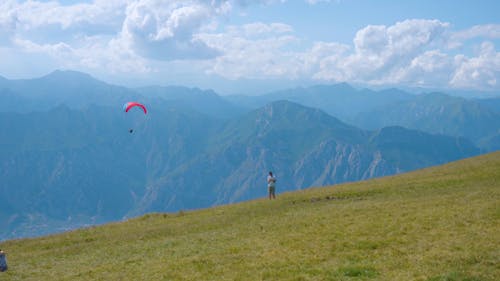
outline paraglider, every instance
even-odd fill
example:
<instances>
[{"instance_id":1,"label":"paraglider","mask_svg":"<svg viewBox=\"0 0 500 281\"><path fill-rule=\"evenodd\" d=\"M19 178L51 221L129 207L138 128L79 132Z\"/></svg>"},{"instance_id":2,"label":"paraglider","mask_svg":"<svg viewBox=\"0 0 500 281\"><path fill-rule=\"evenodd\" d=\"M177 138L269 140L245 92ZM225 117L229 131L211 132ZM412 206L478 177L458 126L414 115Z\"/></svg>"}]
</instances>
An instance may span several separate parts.
<instances>
[{"instance_id":1,"label":"paraglider","mask_svg":"<svg viewBox=\"0 0 500 281\"><path fill-rule=\"evenodd\" d=\"M147 109L143 104L136 102L129 102L125 103L123 108L125 113L130 112L128 111L134 107L137 107L141 109L145 113L143 114L147 114ZM129 129L129 133L133 133L134 129L130 128L132 129Z\"/></svg>"},{"instance_id":2,"label":"paraglider","mask_svg":"<svg viewBox=\"0 0 500 281\"><path fill-rule=\"evenodd\" d=\"M124 106L124 111L127 112L133 107L141 107L145 114L147 114L147 110L145 106L143 104L136 102L126 102Z\"/></svg>"}]
</instances>

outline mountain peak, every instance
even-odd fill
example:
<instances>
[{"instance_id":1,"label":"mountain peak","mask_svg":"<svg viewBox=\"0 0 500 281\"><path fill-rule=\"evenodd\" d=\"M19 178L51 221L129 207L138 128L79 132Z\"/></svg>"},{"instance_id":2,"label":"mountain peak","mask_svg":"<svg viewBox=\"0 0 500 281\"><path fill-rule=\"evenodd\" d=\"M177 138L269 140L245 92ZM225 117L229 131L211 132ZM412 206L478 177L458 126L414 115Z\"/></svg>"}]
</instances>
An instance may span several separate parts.
<instances>
[{"instance_id":1,"label":"mountain peak","mask_svg":"<svg viewBox=\"0 0 500 281\"><path fill-rule=\"evenodd\" d=\"M334 117L329 115L321 110L304 106L287 100L279 100L266 105L245 115L228 126L224 134L226 136L240 136L235 138L251 143L253 139L263 138L270 139L281 138L291 142L298 141L305 139L314 140L314 142L319 142L327 138L331 138L339 140L351 141L357 143L362 141L363 135L363 131L342 122Z\"/></svg>"},{"instance_id":2,"label":"mountain peak","mask_svg":"<svg viewBox=\"0 0 500 281\"><path fill-rule=\"evenodd\" d=\"M262 108L257 110L257 114L260 116L265 116L272 119L280 119L284 118L288 120L306 121L309 119L314 119L318 118L322 119L327 118L331 118L341 122L334 117L330 116L318 109L304 106L297 103L286 100L279 100L268 104Z\"/></svg>"},{"instance_id":3,"label":"mountain peak","mask_svg":"<svg viewBox=\"0 0 500 281\"><path fill-rule=\"evenodd\" d=\"M318 127L325 126L330 128L355 129L353 127L332 116L320 109L306 106L287 100L279 100L268 104L262 108L256 110L255 112L258 117L268 119L269 121L280 122L287 124L292 127L297 127L302 126L311 127L309 126Z\"/></svg>"},{"instance_id":4,"label":"mountain peak","mask_svg":"<svg viewBox=\"0 0 500 281\"><path fill-rule=\"evenodd\" d=\"M89 81L87 80L92 80L99 81L87 73L86 73L70 70L56 70L46 75L41 77L40 79L59 80L63 79L66 80L84 80Z\"/></svg>"}]
</instances>

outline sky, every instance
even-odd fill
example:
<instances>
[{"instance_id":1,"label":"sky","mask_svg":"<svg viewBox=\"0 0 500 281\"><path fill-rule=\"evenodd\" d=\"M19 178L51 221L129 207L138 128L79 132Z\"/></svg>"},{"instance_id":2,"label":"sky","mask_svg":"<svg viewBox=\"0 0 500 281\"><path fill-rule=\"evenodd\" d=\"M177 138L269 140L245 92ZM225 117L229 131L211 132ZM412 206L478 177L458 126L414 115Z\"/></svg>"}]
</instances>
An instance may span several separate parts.
<instances>
[{"instance_id":1,"label":"sky","mask_svg":"<svg viewBox=\"0 0 500 281\"><path fill-rule=\"evenodd\" d=\"M58 69L82 71L110 83L133 87L149 85L178 85L213 89L222 94L259 94L278 89L317 84L348 83L370 87L403 87L500 92L500 1L473 0L425 0L413 1L391 0L122 0L2 0L0 6L0 76L11 79L40 77Z\"/></svg>"}]
</instances>

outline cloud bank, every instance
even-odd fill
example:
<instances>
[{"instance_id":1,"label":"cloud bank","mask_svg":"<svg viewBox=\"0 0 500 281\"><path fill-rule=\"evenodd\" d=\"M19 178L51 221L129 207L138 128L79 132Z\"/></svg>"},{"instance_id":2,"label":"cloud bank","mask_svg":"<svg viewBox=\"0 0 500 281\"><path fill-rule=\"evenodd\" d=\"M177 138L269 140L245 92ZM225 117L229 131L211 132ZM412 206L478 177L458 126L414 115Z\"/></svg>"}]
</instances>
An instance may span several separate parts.
<instances>
[{"instance_id":1,"label":"cloud bank","mask_svg":"<svg viewBox=\"0 0 500 281\"><path fill-rule=\"evenodd\" d=\"M282 5L287 1L215 0L209 1L191 0L95 0L90 3L63 5L56 1L25 1L7 0L0 3L0 54L7 55L9 50L29 54L37 54L40 63L44 63L43 59L62 68L80 69L85 71L100 70L118 74L160 72L168 74L173 65L182 68L184 72L219 76L228 79L291 79L314 80L321 82L355 82L376 85L402 85L428 87L448 87L469 89L500 90L500 55L496 44L500 36L500 24L477 25L463 30L454 30L453 24L435 19L410 19L387 25L368 25L353 34L352 44L333 42L308 42L296 34L292 23L274 22L251 22L240 25L226 25L225 19L239 9L255 5ZM312 5L329 1L307 0Z\"/></svg>"}]
</instances>

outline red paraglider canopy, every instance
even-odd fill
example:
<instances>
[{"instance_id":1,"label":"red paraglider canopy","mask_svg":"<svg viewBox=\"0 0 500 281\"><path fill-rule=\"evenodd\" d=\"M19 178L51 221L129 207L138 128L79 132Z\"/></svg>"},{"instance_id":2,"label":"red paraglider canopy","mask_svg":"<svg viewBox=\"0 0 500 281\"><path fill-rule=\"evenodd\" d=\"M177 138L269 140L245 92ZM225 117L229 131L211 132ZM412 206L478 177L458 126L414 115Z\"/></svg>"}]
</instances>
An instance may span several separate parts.
<instances>
[{"instance_id":1,"label":"red paraglider canopy","mask_svg":"<svg viewBox=\"0 0 500 281\"><path fill-rule=\"evenodd\" d=\"M145 106L143 104L136 102L127 102L124 106L124 111L127 112L131 109L130 108L137 106L142 108L145 114L147 114L147 110Z\"/></svg>"}]
</instances>

